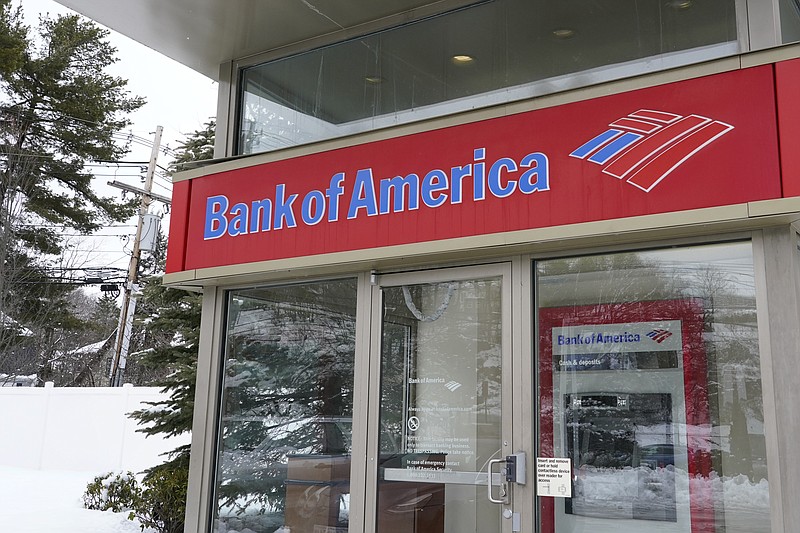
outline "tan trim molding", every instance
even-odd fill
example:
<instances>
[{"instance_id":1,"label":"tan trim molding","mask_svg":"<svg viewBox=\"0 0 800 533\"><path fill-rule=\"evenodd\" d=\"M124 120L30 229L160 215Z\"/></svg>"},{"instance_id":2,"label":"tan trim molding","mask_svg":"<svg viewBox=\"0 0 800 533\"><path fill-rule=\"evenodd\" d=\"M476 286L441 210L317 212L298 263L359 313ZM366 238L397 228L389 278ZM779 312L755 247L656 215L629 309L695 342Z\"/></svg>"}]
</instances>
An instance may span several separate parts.
<instances>
[{"instance_id":1,"label":"tan trim molding","mask_svg":"<svg viewBox=\"0 0 800 533\"><path fill-rule=\"evenodd\" d=\"M796 197L676 212L475 236L282 259L184 271L164 275L164 284L174 286L205 286L337 274L362 270L395 268L459 260L498 257L522 253L545 253L579 248L615 245L663 239L713 235L792 223L800 219L800 197Z\"/></svg>"}]
</instances>

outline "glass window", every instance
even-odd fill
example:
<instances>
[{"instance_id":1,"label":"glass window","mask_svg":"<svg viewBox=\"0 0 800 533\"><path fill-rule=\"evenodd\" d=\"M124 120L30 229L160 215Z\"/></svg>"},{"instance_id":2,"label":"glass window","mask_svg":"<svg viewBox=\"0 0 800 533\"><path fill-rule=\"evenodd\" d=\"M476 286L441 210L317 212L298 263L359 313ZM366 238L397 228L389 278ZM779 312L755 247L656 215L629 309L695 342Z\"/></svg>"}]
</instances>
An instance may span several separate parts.
<instances>
[{"instance_id":1,"label":"glass window","mask_svg":"<svg viewBox=\"0 0 800 533\"><path fill-rule=\"evenodd\" d=\"M689 533L703 531L754 533L771 531L752 250L749 242L549 260L537 263L538 341L539 457L569 458L572 466L571 497L540 497L541 532L546 533L610 532L619 533L646 531Z\"/></svg>"},{"instance_id":2,"label":"glass window","mask_svg":"<svg viewBox=\"0 0 800 533\"><path fill-rule=\"evenodd\" d=\"M353 279L236 291L229 296L216 477L216 510L213 531L220 533L251 531L262 533L297 531L345 531L349 522L349 491L355 338L356 283Z\"/></svg>"},{"instance_id":3,"label":"glass window","mask_svg":"<svg viewBox=\"0 0 800 533\"><path fill-rule=\"evenodd\" d=\"M780 18L781 42L786 43L792 43L800 41L800 0L780 0Z\"/></svg>"},{"instance_id":4,"label":"glass window","mask_svg":"<svg viewBox=\"0 0 800 533\"><path fill-rule=\"evenodd\" d=\"M731 55L739 52L735 0L691 0L589 2L530 0L499 0L486 2L407 25L249 68L242 73L237 153L262 152L491 105Z\"/></svg>"}]
</instances>

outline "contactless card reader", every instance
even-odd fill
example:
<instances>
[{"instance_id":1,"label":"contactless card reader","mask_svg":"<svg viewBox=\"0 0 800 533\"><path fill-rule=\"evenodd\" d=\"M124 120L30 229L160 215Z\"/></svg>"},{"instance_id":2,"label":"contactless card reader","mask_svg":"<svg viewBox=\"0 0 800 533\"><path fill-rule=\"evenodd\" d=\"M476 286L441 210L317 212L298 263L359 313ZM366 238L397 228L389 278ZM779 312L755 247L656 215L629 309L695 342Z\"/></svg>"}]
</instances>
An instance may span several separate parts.
<instances>
[{"instance_id":1,"label":"contactless card reader","mask_svg":"<svg viewBox=\"0 0 800 533\"><path fill-rule=\"evenodd\" d=\"M522 485L526 485L526 457L524 452L517 452L513 454L505 457L505 477L507 482L513 482Z\"/></svg>"}]
</instances>

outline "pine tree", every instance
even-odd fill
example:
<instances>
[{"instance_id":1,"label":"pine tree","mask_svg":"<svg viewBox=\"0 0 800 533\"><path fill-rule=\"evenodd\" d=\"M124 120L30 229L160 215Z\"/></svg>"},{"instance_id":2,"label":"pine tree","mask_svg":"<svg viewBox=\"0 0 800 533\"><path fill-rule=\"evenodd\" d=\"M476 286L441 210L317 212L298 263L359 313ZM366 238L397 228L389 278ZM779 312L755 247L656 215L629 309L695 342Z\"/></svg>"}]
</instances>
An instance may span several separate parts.
<instances>
[{"instance_id":1,"label":"pine tree","mask_svg":"<svg viewBox=\"0 0 800 533\"><path fill-rule=\"evenodd\" d=\"M85 166L91 161L117 160L127 152L126 147L117 142L117 132L131 124L127 115L143 105L143 99L127 95L125 80L105 74L105 69L116 61L115 50L106 40L109 32L76 16L63 16L56 19L42 19L38 39L29 43L20 65L3 78L0 88L3 94L1 142L3 161L0 203L6 211L11 206L17 207L17 225L9 227L4 219L3 233L16 230L14 237L31 249L43 253L59 253L62 241L56 227L67 226L87 233L101 228L105 222L124 220L133 213L133 203L121 204L114 198L98 196L92 187L92 175ZM15 34L25 30L19 21L19 15L2 17L11 26L5 31Z\"/></svg>"},{"instance_id":2,"label":"pine tree","mask_svg":"<svg viewBox=\"0 0 800 533\"><path fill-rule=\"evenodd\" d=\"M53 370L54 360L63 349L58 342L66 328L75 325L76 316L70 311L67 298L75 286L64 277L60 258L65 249L64 232L71 229L83 234L90 233L111 222L126 220L133 212L133 204L98 195L92 187L92 175L86 165L94 161L120 159L126 152L126 147L118 142L118 132L129 125L128 114L140 107L145 101L126 92L126 80L106 74L105 69L116 61L115 50L107 41L108 32L77 16L62 16L54 19L42 18L36 34L22 24L21 8L12 9L9 0L0 0L0 143L0 318L0 370L15 372L38 371L45 380Z\"/></svg>"},{"instance_id":3,"label":"pine tree","mask_svg":"<svg viewBox=\"0 0 800 533\"><path fill-rule=\"evenodd\" d=\"M18 21L21 16L18 9L12 9L10 6L10 0L0 0L0 76L5 77L19 68L24 59L24 53L27 47L26 30L19 24L13 21Z\"/></svg>"},{"instance_id":4,"label":"pine tree","mask_svg":"<svg viewBox=\"0 0 800 533\"><path fill-rule=\"evenodd\" d=\"M194 162L208 160L213 158L214 152L215 133L216 123L214 119L211 119L203 125L203 129L197 130L188 136L184 142L177 149L178 154L171 164L171 171L176 172L186 169L185 167Z\"/></svg>"},{"instance_id":5,"label":"pine tree","mask_svg":"<svg viewBox=\"0 0 800 533\"><path fill-rule=\"evenodd\" d=\"M118 325L118 318L120 310L117 304L116 297L107 292L103 292L97 299L91 312L89 317L90 327L100 338L104 338L112 334Z\"/></svg>"}]
</instances>

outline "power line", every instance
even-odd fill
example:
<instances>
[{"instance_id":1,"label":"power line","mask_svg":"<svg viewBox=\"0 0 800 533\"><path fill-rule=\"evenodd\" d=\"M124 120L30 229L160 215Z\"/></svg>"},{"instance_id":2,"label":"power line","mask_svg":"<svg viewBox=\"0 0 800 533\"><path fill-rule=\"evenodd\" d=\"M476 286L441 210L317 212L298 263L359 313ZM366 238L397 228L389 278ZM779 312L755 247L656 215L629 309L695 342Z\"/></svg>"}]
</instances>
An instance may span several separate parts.
<instances>
[{"instance_id":1,"label":"power line","mask_svg":"<svg viewBox=\"0 0 800 533\"><path fill-rule=\"evenodd\" d=\"M119 253L126 256L129 255L119 250L70 250L77 254L106 254Z\"/></svg>"},{"instance_id":2,"label":"power line","mask_svg":"<svg viewBox=\"0 0 800 533\"><path fill-rule=\"evenodd\" d=\"M123 268L113 267L44 267L40 270L53 271L90 271L111 270L120 272L124 272L127 270Z\"/></svg>"},{"instance_id":3,"label":"power line","mask_svg":"<svg viewBox=\"0 0 800 533\"><path fill-rule=\"evenodd\" d=\"M152 141L145 138L134 135L132 131L128 129L128 134L122 131L110 133L110 138L118 140L123 140L149 148L153 147ZM101 126L105 126L105 123L98 122L63 114L51 119L37 116L36 119L39 122L44 122L56 124L60 121L69 120L89 124ZM157 149L165 155L176 157L179 153L168 146L162 146ZM13 106L1 106L0 110L10 114L15 111ZM29 155L28 157L53 157L49 155ZM20 115L23 110L18 108L15 114Z\"/></svg>"},{"instance_id":4,"label":"power line","mask_svg":"<svg viewBox=\"0 0 800 533\"><path fill-rule=\"evenodd\" d=\"M171 195L172 191L172 189L160 184L154 183L154 186L158 187Z\"/></svg>"},{"instance_id":5,"label":"power line","mask_svg":"<svg viewBox=\"0 0 800 533\"><path fill-rule=\"evenodd\" d=\"M110 178L120 178L118 177L127 178L139 178L139 175L133 175L119 174L113 173L115 174L107 173L109 174L104 173L102 174L93 172L91 176L101 178L101 177Z\"/></svg>"},{"instance_id":6,"label":"power line","mask_svg":"<svg viewBox=\"0 0 800 533\"><path fill-rule=\"evenodd\" d=\"M39 116L35 116L38 122L58 123L60 121L69 120L77 122L99 126L106 126L106 122L100 122L61 113L51 118L46 118ZM112 132L110 136L118 138L125 138L152 147L153 143L148 139L134 134L132 130L119 130L121 131ZM0 107L0 111L10 114L21 116L23 112L27 114L31 111L16 105L5 105ZM163 153L174 152L171 148L166 146L157 148Z\"/></svg>"},{"instance_id":7,"label":"power line","mask_svg":"<svg viewBox=\"0 0 800 533\"><path fill-rule=\"evenodd\" d=\"M39 154L27 153L29 154L21 153L4 153L3 155L11 157L20 158L54 159L54 156L49 154Z\"/></svg>"},{"instance_id":8,"label":"power line","mask_svg":"<svg viewBox=\"0 0 800 533\"><path fill-rule=\"evenodd\" d=\"M172 180L165 176L161 176L155 175L155 179L163 183L165 187L172 187L173 183Z\"/></svg>"},{"instance_id":9,"label":"power line","mask_svg":"<svg viewBox=\"0 0 800 533\"><path fill-rule=\"evenodd\" d=\"M23 224L25 223L16 225L19 227L50 228L72 228L72 225L60 224ZM113 225L104 226L104 229L113 228L134 228L138 226L131 224L111 224Z\"/></svg>"},{"instance_id":10,"label":"power line","mask_svg":"<svg viewBox=\"0 0 800 533\"><path fill-rule=\"evenodd\" d=\"M145 170L148 164L147 160L143 162L139 161L126 161L104 160L92 160L99 164L107 164L121 166L137 166L141 167L144 166Z\"/></svg>"}]
</instances>

